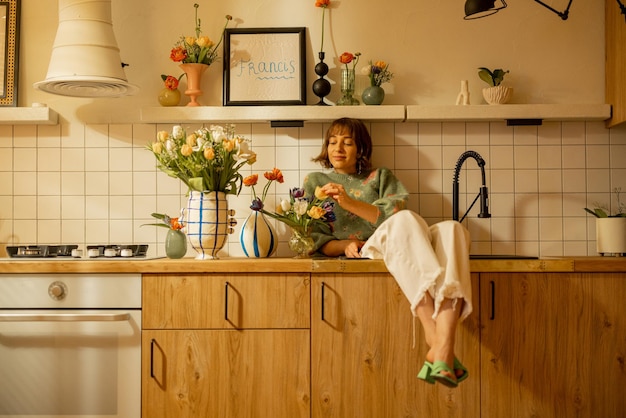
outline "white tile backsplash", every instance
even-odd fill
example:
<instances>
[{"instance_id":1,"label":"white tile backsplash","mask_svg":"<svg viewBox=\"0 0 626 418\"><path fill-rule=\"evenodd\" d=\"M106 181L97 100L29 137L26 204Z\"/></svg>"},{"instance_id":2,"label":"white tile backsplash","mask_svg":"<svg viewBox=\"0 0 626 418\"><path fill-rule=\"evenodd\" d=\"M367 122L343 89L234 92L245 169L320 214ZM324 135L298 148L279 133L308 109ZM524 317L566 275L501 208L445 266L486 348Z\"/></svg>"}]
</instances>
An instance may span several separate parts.
<instances>
[{"instance_id":1,"label":"white tile backsplash","mask_svg":"<svg viewBox=\"0 0 626 418\"><path fill-rule=\"evenodd\" d=\"M595 221L581 209L598 201L616 206L610 189L621 186L626 189L626 127L607 130L601 122L547 122L540 126L508 127L504 122L388 123L368 123L374 144L374 164L388 166L403 181L412 196L408 208L420 212L429 223L451 218L451 191L454 167L461 153L470 149L479 152L486 162L486 180L489 188L491 219L477 219L478 208L474 206L465 222L472 233L472 252L553 256L595 255ZM63 124L54 126L0 126L0 242L4 244L27 243L76 243L82 245L106 243L148 243L151 255L164 255L165 228L141 225L156 222L149 214L156 212L177 216L185 202L186 186L156 169L153 155L145 149L159 130L171 130L171 124L92 124L84 126ZM288 194L289 188L301 185L305 174L320 168L310 160L318 155L327 123L308 123L302 128L272 128L267 124L239 124L236 132L251 139L258 156L257 164L243 169L243 174L262 173L276 166L283 171L285 182L269 189L266 204L273 205ZM476 195L481 182L480 171L475 161L469 158L460 171L460 216L464 214ZM239 196L229 196L230 207L236 210L238 225L221 255L242 256L238 236L240 226L249 214L250 190L245 188ZM292 256L286 244L289 232L279 223L279 256ZM202 125L196 124L186 128L195 129Z\"/></svg>"}]
</instances>

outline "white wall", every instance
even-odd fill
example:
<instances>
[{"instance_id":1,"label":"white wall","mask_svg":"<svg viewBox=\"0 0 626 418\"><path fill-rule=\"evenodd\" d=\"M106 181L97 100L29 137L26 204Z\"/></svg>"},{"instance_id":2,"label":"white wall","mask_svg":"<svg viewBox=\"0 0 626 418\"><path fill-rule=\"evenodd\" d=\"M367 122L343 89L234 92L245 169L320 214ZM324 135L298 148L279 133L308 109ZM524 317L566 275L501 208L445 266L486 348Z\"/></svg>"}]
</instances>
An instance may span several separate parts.
<instances>
[{"instance_id":1,"label":"white wall","mask_svg":"<svg viewBox=\"0 0 626 418\"><path fill-rule=\"evenodd\" d=\"M140 108L157 105L156 97L161 87L160 73L180 74L167 55L178 36L193 31L193 1L112 0L114 28L129 81L142 89L135 97L91 100L60 97L34 90L31 83L44 79L57 23L56 1L22 0L19 106L42 101L60 113L61 123L56 126L0 126L0 243L150 243L152 254L162 254L163 230L139 225L151 222L150 212L177 213L185 191L178 182L155 170L153 156L143 148L158 131L172 126L139 123ZM371 123L376 150L374 163L392 168L412 192L411 207L432 222L450 218L452 170L459 155L466 149L476 149L486 160L493 218L469 220L475 252L556 255L594 255L594 221L581 210L595 201L610 202L610 189L621 185L626 173L626 128L605 129L602 122L547 123L540 127L508 127L503 123ZM334 2L327 24L325 51L332 65L330 79L338 80L337 55L344 51L363 52L363 60L382 59L390 62L397 77L386 86L386 104L454 104L461 79L469 79L472 104L479 104L482 85L476 73L477 66L500 67L511 70L506 82L515 87L515 103L604 103L604 1L574 1L567 22L530 0L515 3L492 17L475 21L462 20L463 2L343 0ZM321 10L314 7L314 0L201 1L200 13L205 34L216 38L226 13L233 15L238 27L307 26L307 58L312 69L320 37ZM272 129L266 124L240 124L237 131L251 138L259 157L254 173L278 167L284 170L286 181L275 193L279 196L300 183L305 173L318 168L309 161L318 151L325 124L306 124L304 128ZM210 69L203 83L203 105L220 105L222 81L220 64ZM469 160L460 180L470 202L477 191L478 172ZM241 223L248 213L249 197L244 194L230 200ZM234 234L224 255L242 254ZM563 10L568 0L554 0L551 6ZM278 254L291 255L283 241ZM339 88L334 87L329 99L337 100ZM311 70L308 85L315 79ZM310 93L309 104L317 101ZM366 86L361 78L358 88Z\"/></svg>"}]
</instances>

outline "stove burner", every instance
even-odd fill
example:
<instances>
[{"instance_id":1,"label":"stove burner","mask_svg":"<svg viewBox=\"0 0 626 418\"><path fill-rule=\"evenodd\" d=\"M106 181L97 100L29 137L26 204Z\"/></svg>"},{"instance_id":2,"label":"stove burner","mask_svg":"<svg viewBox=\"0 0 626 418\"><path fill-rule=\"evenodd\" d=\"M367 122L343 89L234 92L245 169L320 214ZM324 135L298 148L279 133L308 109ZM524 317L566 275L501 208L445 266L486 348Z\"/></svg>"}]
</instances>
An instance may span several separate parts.
<instances>
[{"instance_id":1,"label":"stove burner","mask_svg":"<svg viewBox=\"0 0 626 418\"><path fill-rule=\"evenodd\" d=\"M147 244L143 244L139 245L87 245L87 256L90 258L102 257L111 258L124 257L122 258L145 257L147 252L148 246Z\"/></svg>"},{"instance_id":2,"label":"stove burner","mask_svg":"<svg viewBox=\"0 0 626 418\"><path fill-rule=\"evenodd\" d=\"M42 258L62 256L71 256L72 249L78 248L78 245L26 245L24 246L7 246L6 249L9 257L20 258Z\"/></svg>"},{"instance_id":3,"label":"stove burner","mask_svg":"<svg viewBox=\"0 0 626 418\"><path fill-rule=\"evenodd\" d=\"M82 253L78 249L78 245L22 245L18 246L6 246L7 255L12 258L43 258L68 257L81 258L74 255ZM103 257L110 258L133 258L146 257L148 246L147 244L133 245L114 245L87 245L87 258L94 258Z\"/></svg>"}]
</instances>

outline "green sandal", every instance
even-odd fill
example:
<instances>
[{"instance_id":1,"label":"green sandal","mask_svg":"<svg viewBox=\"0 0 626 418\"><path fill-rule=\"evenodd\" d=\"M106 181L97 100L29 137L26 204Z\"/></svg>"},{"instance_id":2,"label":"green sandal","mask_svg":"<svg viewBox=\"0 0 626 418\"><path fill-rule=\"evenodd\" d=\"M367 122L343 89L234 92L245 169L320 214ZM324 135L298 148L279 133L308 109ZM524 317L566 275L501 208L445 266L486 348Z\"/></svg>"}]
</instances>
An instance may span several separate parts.
<instances>
[{"instance_id":1,"label":"green sandal","mask_svg":"<svg viewBox=\"0 0 626 418\"><path fill-rule=\"evenodd\" d=\"M455 377L454 371L449 367L445 361L435 361L432 368L430 377L440 383L448 387L452 388L456 388L458 385L458 381ZM443 373L443 372L449 373L447 375Z\"/></svg>"},{"instance_id":2,"label":"green sandal","mask_svg":"<svg viewBox=\"0 0 626 418\"><path fill-rule=\"evenodd\" d=\"M417 376L419 379L423 380L427 383L431 384L435 384L435 380L432 378L431 374L433 365L429 361L425 361L423 366L418 375Z\"/></svg>"},{"instance_id":3,"label":"green sandal","mask_svg":"<svg viewBox=\"0 0 626 418\"><path fill-rule=\"evenodd\" d=\"M456 376L457 382L458 383L460 383L468 378L469 374L469 373L467 369L455 356L453 368L454 368L454 375ZM462 376L457 376L457 373L456 375L457 370L462 370L463 372Z\"/></svg>"}]
</instances>

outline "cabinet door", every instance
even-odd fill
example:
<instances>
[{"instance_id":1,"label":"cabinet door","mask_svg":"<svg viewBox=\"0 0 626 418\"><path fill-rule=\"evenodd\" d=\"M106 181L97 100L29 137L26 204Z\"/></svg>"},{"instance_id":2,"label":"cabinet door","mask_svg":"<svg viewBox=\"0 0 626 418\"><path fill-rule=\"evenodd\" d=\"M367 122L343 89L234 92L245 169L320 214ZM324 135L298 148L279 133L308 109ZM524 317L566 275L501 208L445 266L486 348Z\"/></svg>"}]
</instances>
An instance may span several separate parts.
<instances>
[{"instance_id":1,"label":"cabinet door","mask_svg":"<svg viewBox=\"0 0 626 418\"><path fill-rule=\"evenodd\" d=\"M151 330L143 332L143 358L142 417L149 418L226 418L308 417L310 412L309 330Z\"/></svg>"},{"instance_id":2,"label":"cabinet door","mask_svg":"<svg viewBox=\"0 0 626 418\"><path fill-rule=\"evenodd\" d=\"M470 378L461 384L458 389L451 390L441 385L428 385L416 377L423 363L427 350L419 320L413 320L408 301L390 274L352 274L320 275L312 274L311 358L312 394L311 408L313 417L363 418L396 417L479 417L478 341L477 314L473 314L459 326L457 337L457 355L470 371ZM473 300L477 300L478 277L474 275L476 292ZM474 301L476 313L479 304Z\"/></svg>"},{"instance_id":3,"label":"cabinet door","mask_svg":"<svg viewBox=\"0 0 626 418\"><path fill-rule=\"evenodd\" d=\"M143 329L153 329L224 328L231 329L274 328L309 328L310 303L309 274L222 274L200 275L147 274L143 276Z\"/></svg>"},{"instance_id":4,"label":"cabinet door","mask_svg":"<svg viewBox=\"0 0 626 418\"><path fill-rule=\"evenodd\" d=\"M481 338L482 346L481 356L482 372L481 404L482 416L499 418L515 411L515 417L561 417L620 416L626 406L623 388L626 384L626 373L624 369L624 354L626 350L623 305L626 297L624 277L557 273L544 274L534 273L502 273L498 274L481 274L482 326Z\"/></svg>"}]
</instances>

